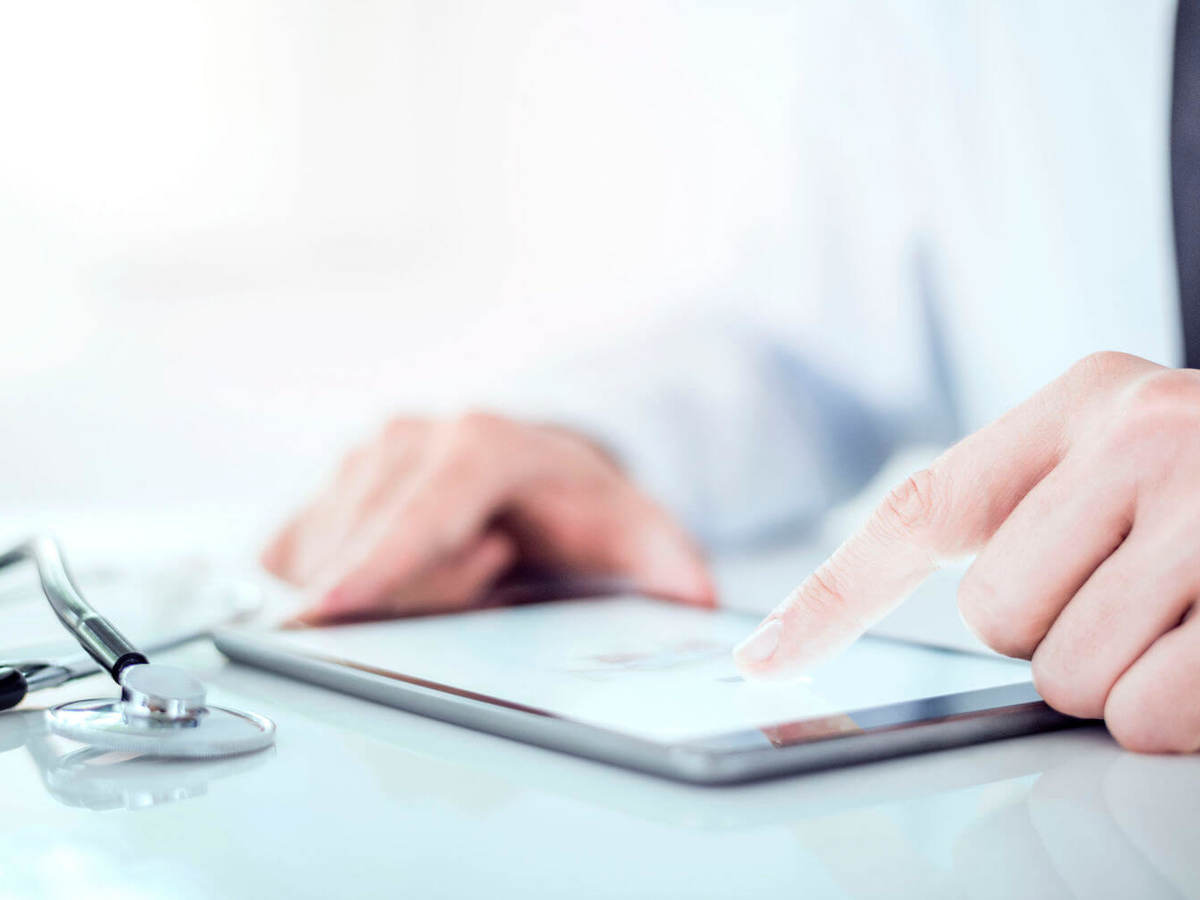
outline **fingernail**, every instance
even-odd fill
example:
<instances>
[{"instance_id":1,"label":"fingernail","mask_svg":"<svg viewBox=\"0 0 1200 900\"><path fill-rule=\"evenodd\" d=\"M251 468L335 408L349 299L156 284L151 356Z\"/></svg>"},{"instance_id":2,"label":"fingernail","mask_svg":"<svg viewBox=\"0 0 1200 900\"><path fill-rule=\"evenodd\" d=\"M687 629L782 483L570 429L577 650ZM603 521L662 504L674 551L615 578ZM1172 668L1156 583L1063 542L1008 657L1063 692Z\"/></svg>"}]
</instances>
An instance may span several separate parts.
<instances>
[{"instance_id":1,"label":"fingernail","mask_svg":"<svg viewBox=\"0 0 1200 900\"><path fill-rule=\"evenodd\" d=\"M770 658L778 648L782 624L779 619L770 619L762 624L746 639L734 648L733 655L738 662L747 663L761 663Z\"/></svg>"}]
</instances>

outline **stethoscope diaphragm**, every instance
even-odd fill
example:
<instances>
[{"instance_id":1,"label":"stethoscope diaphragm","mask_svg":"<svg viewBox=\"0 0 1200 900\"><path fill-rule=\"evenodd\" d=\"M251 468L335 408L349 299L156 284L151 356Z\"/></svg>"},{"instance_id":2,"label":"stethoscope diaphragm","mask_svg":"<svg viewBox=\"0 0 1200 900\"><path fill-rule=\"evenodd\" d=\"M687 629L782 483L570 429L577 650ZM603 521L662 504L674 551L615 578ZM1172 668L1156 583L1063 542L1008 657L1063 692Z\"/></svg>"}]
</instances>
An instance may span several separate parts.
<instances>
[{"instance_id":1,"label":"stethoscope diaphragm","mask_svg":"<svg viewBox=\"0 0 1200 900\"><path fill-rule=\"evenodd\" d=\"M264 716L209 705L190 719L176 720L131 714L126 700L109 698L76 701L53 707L46 712L49 728L54 734L101 749L171 758L206 758L232 755L260 750L274 743L275 724Z\"/></svg>"},{"instance_id":2,"label":"stethoscope diaphragm","mask_svg":"<svg viewBox=\"0 0 1200 900\"><path fill-rule=\"evenodd\" d=\"M102 749L171 758L203 758L233 755L261 749L274 742L275 724L265 717L206 704L206 692L202 683L183 669L157 664L130 665L121 672L122 698L75 701L54 707L47 711L48 724L52 733Z\"/></svg>"},{"instance_id":3,"label":"stethoscope diaphragm","mask_svg":"<svg viewBox=\"0 0 1200 900\"><path fill-rule=\"evenodd\" d=\"M58 617L86 651L122 688L121 698L76 701L51 708L45 713L50 732L104 750L167 758L207 758L234 755L263 749L274 742L275 725L266 717L208 705L203 684L187 672L176 667L154 664L86 601L70 575L57 542L48 537L34 537L0 554L0 568L27 558L35 563L46 596ZM50 670L40 664L24 671L14 666L0 666L0 710L17 704L33 682ZM60 671L51 684L70 679L71 672L63 666L51 666Z\"/></svg>"}]
</instances>

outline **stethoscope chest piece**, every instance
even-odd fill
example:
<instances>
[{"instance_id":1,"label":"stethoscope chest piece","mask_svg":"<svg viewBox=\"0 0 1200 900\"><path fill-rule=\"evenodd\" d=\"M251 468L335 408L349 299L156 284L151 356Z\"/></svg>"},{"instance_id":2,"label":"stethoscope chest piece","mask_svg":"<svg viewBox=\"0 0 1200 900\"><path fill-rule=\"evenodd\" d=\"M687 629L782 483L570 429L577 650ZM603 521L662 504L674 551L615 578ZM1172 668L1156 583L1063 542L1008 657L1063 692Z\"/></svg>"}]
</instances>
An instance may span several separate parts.
<instances>
[{"instance_id":1,"label":"stethoscope chest piece","mask_svg":"<svg viewBox=\"0 0 1200 900\"><path fill-rule=\"evenodd\" d=\"M204 685L182 669L154 664L83 598L68 569L57 542L48 537L34 537L0 554L0 568L25 559L35 562L42 587L56 615L94 661L122 687L122 698L77 701L54 707L45 712L50 732L104 750L167 758L210 758L246 753L265 748L274 742L275 724L263 716L207 705ZM78 676L69 664L33 662L0 666L0 710L17 705L29 690L55 686Z\"/></svg>"},{"instance_id":2,"label":"stethoscope chest piece","mask_svg":"<svg viewBox=\"0 0 1200 900\"><path fill-rule=\"evenodd\" d=\"M204 686L184 670L153 664L128 665L120 674L122 698L74 701L51 708L46 712L49 729L57 735L102 749L171 758L201 758L234 755L262 749L274 743L275 724L266 717L206 704Z\"/></svg>"}]
</instances>

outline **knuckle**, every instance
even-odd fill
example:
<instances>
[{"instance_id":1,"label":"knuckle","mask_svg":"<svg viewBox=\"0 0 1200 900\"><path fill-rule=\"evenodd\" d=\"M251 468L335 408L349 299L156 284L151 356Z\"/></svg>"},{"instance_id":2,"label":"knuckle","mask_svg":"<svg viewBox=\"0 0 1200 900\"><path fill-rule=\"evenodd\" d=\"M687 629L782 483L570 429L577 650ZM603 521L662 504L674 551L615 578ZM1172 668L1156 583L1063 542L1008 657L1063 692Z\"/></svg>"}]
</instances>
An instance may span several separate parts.
<instances>
[{"instance_id":1,"label":"knuckle","mask_svg":"<svg viewBox=\"0 0 1200 900\"><path fill-rule=\"evenodd\" d=\"M1164 734L1151 709L1138 691L1124 688L1119 682L1110 695L1104 709L1104 718L1109 731L1122 747L1131 751L1147 753L1168 752L1185 749L1173 746L1170 739Z\"/></svg>"},{"instance_id":2,"label":"knuckle","mask_svg":"<svg viewBox=\"0 0 1200 900\"><path fill-rule=\"evenodd\" d=\"M483 462L483 457L493 452L504 439L507 420L494 414L477 411L468 411L445 423L439 443L440 453L436 454L444 466L474 470Z\"/></svg>"},{"instance_id":3,"label":"knuckle","mask_svg":"<svg viewBox=\"0 0 1200 900\"><path fill-rule=\"evenodd\" d=\"M394 474L407 466L413 459L418 457L428 442L431 429L429 423L420 420L397 418L389 421L380 432L374 448L380 462L388 471Z\"/></svg>"},{"instance_id":4,"label":"knuckle","mask_svg":"<svg viewBox=\"0 0 1200 900\"><path fill-rule=\"evenodd\" d=\"M1052 707L1062 713L1079 718L1097 718L1102 717L1108 686L1095 683L1073 667L1065 656L1043 645L1033 653L1031 664L1033 683L1041 697Z\"/></svg>"},{"instance_id":5,"label":"knuckle","mask_svg":"<svg viewBox=\"0 0 1200 900\"><path fill-rule=\"evenodd\" d=\"M943 479L933 468L917 471L889 493L880 509L880 514L883 524L892 531L907 535L921 533L936 529L942 520L946 506Z\"/></svg>"},{"instance_id":6,"label":"knuckle","mask_svg":"<svg viewBox=\"0 0 1200 900\"><path fill-rule=\"evenodd\" d=\"M1178 421L1193 425L1200 421L1200 372L1193 370L1163 369L1140 379L1131 388L1127 398L1129 411L1133 413L1135 421L1147 419L1155 425Z\"/></svg>"},{"instance_id":7,"label":"knuckle","mask_svg":"<svg viewBox=\"0 0 1200 900\"><path fill-rule=\"evenodd\" d=\"M989 581L969 572L958 587L958 604L960 615L965 625L986 645L1000 654L1011 657L1029 659L1038 645L1041 635L1026 623L1028 619L1009 607L1001 595Z\"/></svg>"},{"instance_id":8,"label":"knuckle","mask_svg":"<svg viewBox=\"0 0 1200 900\"><path fill-rule=\"evenodd\" d=\"M1123 748L1142 753L1191 753L1200 750L1200 736L1187 716L1181 716L1177 696L1164 691L1160 681L1144 673L1140 675L1128 672L1118 680L1109 693L1103 708L1104 718L1109 731Z\"/></svg>"},{"instance_id":9,"label":"knuckle","mask_svg":"<svg viewBox=\"0 0 1200 900\"><path fill-rule=\"evenodd\" d=\"M437 468L457 472L474 471L477 461L485 452L495 433L497 417L477 412L468 412L444 423L439 438L430 449Z\"/></svg>"},{"instance_id":10,"label":"knuckle","mask_svg":"<svg viewBox=\"0 0 1200 900\"><path fill-rule=\"evenodd\" d=\"M1164 369L1139 379L1126 390L1120 413L1112 424L1110 433L1113 449L1120 453L1154 453L1160 451L1170 452L1181 440L1194 439L1200 435L1200 371Z\"/></svg>"},{"instance_id":11,"label":"knuckle","mask_svg":"<svg viewBox=\"0 0 1200 900\"><path fill-rule=\"evenodd\" d=\"M424 485L436 485L440 490L448 485L468 483L475 481L483 468L484 462L480 454L465 446L451 445L442 452L432 457L424 469Z\"/></svg>"},{"instance_id":12,"label":"knuckle","mask_svg":"<svg viewBox=\"0 0 1200 900\"><path fill-rule=\"evenodd\" d=\"M473 441L487 439L503 429L506 421L503 417L483 410L468 410L457 417L453 424L453 431L460 439Z\"/></svg>"},{"instance_id":13,"label":"knuckle","mask_svg":"<svg viewBox=\"0 0 1200 900\"><path fill-rule=\"evenodd\" d=\"M1091 353L1074 363L1068 370L1067 375L1074 380L1089 382L1109 379L1122 376L1137 367L1145 364L1144 360L1127 353L1106 350Z\"/></svg>"},{"instance_id":14,"label":"knuckle","mask_svg":"<svg viewBox=\"0 0 1200 900\"><path fill-rule=\"evenodd\" d=\"M438 452L434 453L438 468L450 475L473 476L492 476L512 468L521 462L520 452L523 446L520 440L521 434L513 421L497 414L480 411L470 411L448 422L438 445Z\"/></svg>"},{"instance_id":15,"label":"knuckle","mask_svg":"<svg viewBox=\"0 0 1200 900\"><path fill-rule=\"evenodd\" d=\"M794 604L800 606L818 621L848 621L858 625L858 619L847 599L848 595L836 566L826 562L810 574L794 597Z\"/></svg>"}]
</instances>

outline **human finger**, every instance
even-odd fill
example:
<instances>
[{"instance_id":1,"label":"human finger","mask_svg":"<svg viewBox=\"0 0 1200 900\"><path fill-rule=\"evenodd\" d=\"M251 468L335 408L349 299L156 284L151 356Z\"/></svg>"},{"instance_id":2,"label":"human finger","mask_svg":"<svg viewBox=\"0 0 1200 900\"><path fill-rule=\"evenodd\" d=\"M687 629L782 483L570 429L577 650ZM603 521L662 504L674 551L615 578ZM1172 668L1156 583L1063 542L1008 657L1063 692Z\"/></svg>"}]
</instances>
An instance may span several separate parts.
<instances>
[{"instance_id":1,"label":"human finger","mask_svg":"<svg viewBox=\"0 0 1200 900\"><path fill-rule=\"evenodd\" d=\"M955 445L927 469L916 474L890 493L864 526L803 582L735 651L735 659L746 676L767 679L788 678L840 651L889 611L945 561L980 549L1019 503L1060 462L1073 434L1087 426L1089 413L1128 379L1129 372L1162 368L1125 355L1103 355L1083 361L1004 416Z\"/></svg>"},{"instance_id":2,"label":"human finger","mask_svg":"<svg viewBox=\"0 0 1200 900\"><path fill-rule=\"evenodd\" d=\"M594 474L585 490L563 490L561 485L543 484L514 498L512 509L503 522L517 537L525 560L553 571L568 572L575 575L621 578L634 591L707 608L715 605L715 588L703 553L683 528L661 507L614 471Z\"/></svg>"},{"instance_id":3,"label":"human finger","mask_svg":"<svg viewBox=\"0 0 1200 900\"><path fill-rule=\"evenodd\" d=\"M476 540L448 558L435 563L414 575L405 583L396 585L392 591L369 608L353 608L340 610L325 603L314 605L299 615L295 621L308 625L321 625L369 616L394 616L456 611L472 606L516 559L516 548L511 538L501 532L492 530L482 535Z\"/></svg>"},{"instance_id":4,"label":"human finger","mask_svg":"<svg viewBox=\"0 0 1200 900\"><path fill-rule=\"evenodd\" d=\"M373 440L346 452L332 477L313 502L291 518L268 543L260 555L260 562L269 572L296 585L310 584L329 567L330 561L344 555L344 547L372 516L374 511L386 503L387 497L401 489L405 474L418 456L421 435L429 426L416 420L395 419L388 422Z\"/></svg>"},{"instance_id":5,"label":"human finger","mask_svg":"<svg viewBox=\"0 0 1200 900\"><path fill-rule=\"evenodd\" d=\"M1126 749L1155 753L1188 753L1200 750L1200 648L1200 616L1191 613L1180 625L1158 638L1121 676L1108 694L1104 709L1104 718L1111 733Z\"/></svg>"},{"instance_id":6,"label":"human finger","mask_svg":"<svg viewBox=\"0 0 1200 900\"><path fill-rule=\"evenodd\" d=\"M1031 449L1020 446L1015 438L1023 425L1003 420L953 447L929 468L916 473L892 491L861 528L799 585L734 652L736 663L749 678L788 679L841 651L906 597L920 583L948 559L970 551L990 535L1016 503L1055 462L1056 440L1044 440ZM980 465L986 459L993 467Z\"/></svg>"},{"instance_id":7,"label":"human finger","mask_svg":"<svg viewBox=\"0 0 1200 900\"><path fill-rule=\"evenodd\" d=\"M1200 558L1190 532L1185 537L1145 523L1137 525L1120 547L1099 566L1065 606L1031 656L1035 686L1044 699L1059 711L1082 718L1101 718L1109 694L1119 677L1162 636L1178 624L1200 588ZM1164 562L1163 547L1185 548L1171 563Z\"/></svg>"},{"instance_id":8,"label":"human finger","mask_svg":"<svg viewBox=\"0 0 1200 900\"><path fill-rule=\"evenodd\" d=\"M1099 567L1122 543L1133 524L1137 473L1117 471L1101 465L1089 455L1069 457L1029 491L991 536L963 578L958 589L958 605L965 624L986 644L1004 655L1028 659L1077 592Z\"/></svg>"},{"instance_id":9,"label":"human finger","mask_svg":"<svg viewBox=\"0 0 1200 900\"><path fill-rule=\"evenodd\" d=\"M490 417L469 417L447 430L431 450L390 514L375 530L378 539L348 563L318 600L319 606L335 616L369 613L420 570L440 560L453 556L482 532L513 490L539 462L505 424Z\"/></svg>"}]
</instances>

